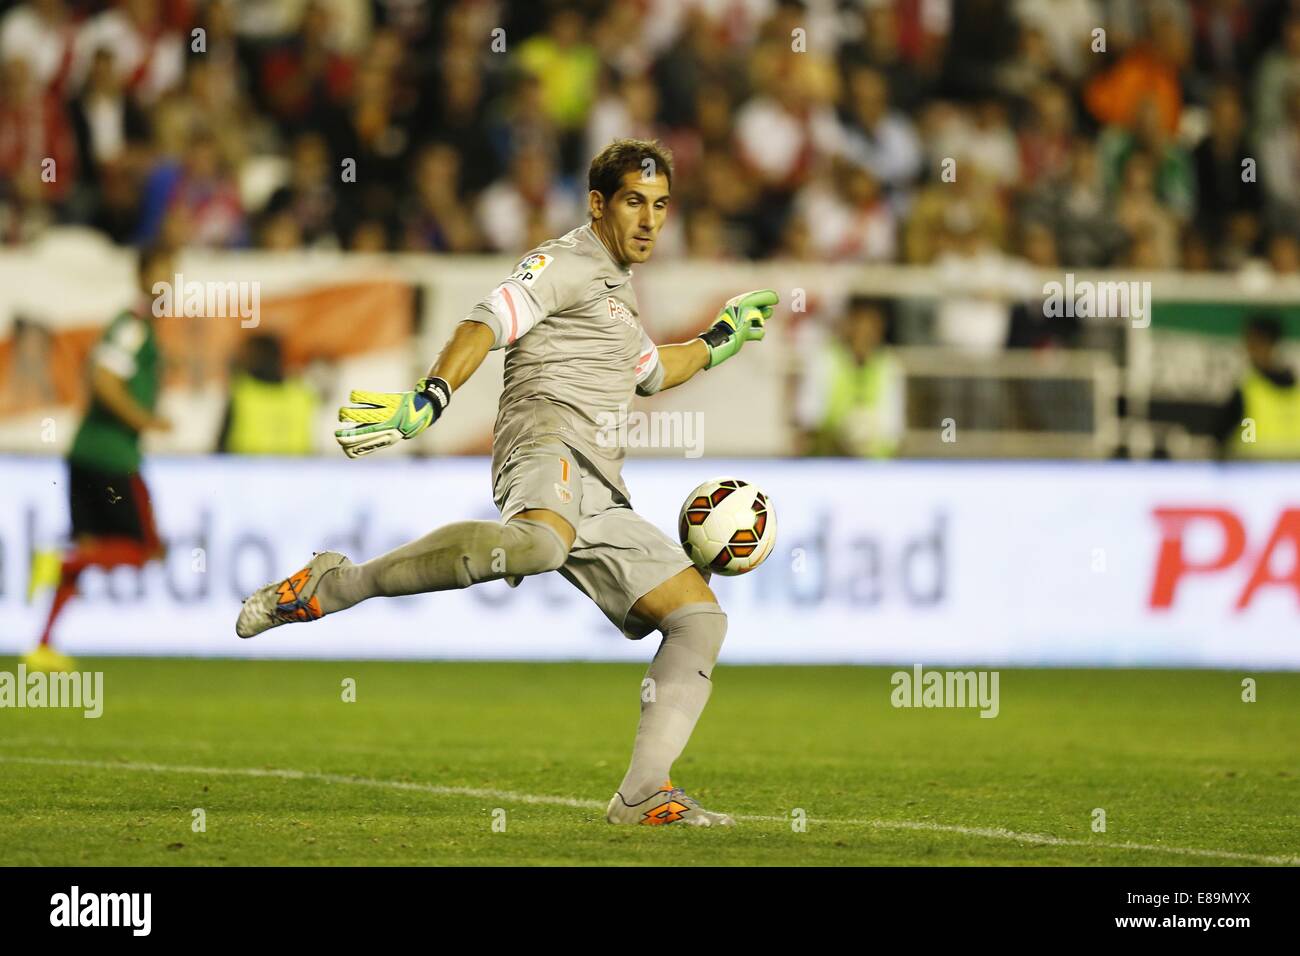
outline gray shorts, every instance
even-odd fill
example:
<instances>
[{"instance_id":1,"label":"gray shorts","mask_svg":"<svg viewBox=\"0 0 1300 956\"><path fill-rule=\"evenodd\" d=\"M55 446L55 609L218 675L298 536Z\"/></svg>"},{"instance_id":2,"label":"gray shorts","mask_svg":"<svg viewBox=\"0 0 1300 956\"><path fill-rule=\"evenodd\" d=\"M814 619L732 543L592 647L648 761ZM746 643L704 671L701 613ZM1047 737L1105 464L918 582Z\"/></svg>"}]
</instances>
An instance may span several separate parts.
<instances>
[{"instance_id":1,"label":"gray shorts","mask_svg":"<svg viewBox=\"0 0 1300 956\"><path fill-rule=\"evenodd\" d=\"M520 446L508 456L494 482L494 501L505 521L524 509L547 509L562 515L578 532L567 559L558 572L588 596L629 639L641 639L655 627L628 614L638 599L692 565L680 545L635 512L623 496L606 484L578 453L557 440Z\"/></svg>"}]
</instances>

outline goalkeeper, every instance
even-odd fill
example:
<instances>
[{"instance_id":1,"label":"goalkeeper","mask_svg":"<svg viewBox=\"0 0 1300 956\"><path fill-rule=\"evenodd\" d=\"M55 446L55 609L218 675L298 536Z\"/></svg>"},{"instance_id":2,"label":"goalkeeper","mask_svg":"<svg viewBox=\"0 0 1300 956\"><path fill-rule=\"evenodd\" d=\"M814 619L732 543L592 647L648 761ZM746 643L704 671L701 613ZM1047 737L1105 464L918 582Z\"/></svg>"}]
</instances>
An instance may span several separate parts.
<instances>
[{"instance_id":1,"label":"goalkeeper","mask_svg":"<svg viewBox=\"0 0 1300 956\"><path fill-rule=\"evenodd\" d=\"M454 522L361 565L336 552L320 553L290 578L263 587L245 602L235 629L245 639L284 623L314 620L372 598L446 590L504 578L514 586L524 576L556 570L593 600L613 623L634 640L658 628L664 637L647 674L656 692L643 701L630 766L606 812L610 823L732 825L732 817L705 809L668 780L672 765L684 748L712 690L711 674L725 636L726 618L704 578L674 541L634 512L620 471L625 450L598 440L599 423L633 397L674 387L736 355L747 341L760 340L778 297L771 290L747 293L727 301L711 328L690 342L656 347L640 326L630 266L649 260L667 213L672 173L669 155L657 142L624 139L613 142L593 160L588 174L590 222L538 247L459 324L426 377L406 393L353 392L335 437L353 459L419 434L447 411L454 394L494 348L506 348L503 387L494 431L493 494L503 520Z\"/></svg>"}]
</instances>

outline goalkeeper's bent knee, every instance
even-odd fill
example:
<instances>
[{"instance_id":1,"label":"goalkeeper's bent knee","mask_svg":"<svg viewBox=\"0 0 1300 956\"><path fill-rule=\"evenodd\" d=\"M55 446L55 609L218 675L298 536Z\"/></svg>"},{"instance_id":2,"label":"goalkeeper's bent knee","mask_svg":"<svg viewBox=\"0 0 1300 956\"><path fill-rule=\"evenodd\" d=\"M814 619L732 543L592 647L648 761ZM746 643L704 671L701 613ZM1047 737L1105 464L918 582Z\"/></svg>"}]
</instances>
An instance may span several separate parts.
<instances>
[{"instance_id":1,"label":"goalkeeper's bent knee","mask_svg":"<svg viewBox=\"0 0 1300 956\"><path fill-rule=\"evenodd\" d=\"M467 547L462 561L457 563L457 576L464 588L476 583L508 577L521 577L558 569L567 561L569 547L557 531L545 522L522 518L515 518L502 525L494 522L465 522L476 526L475 547Z\"/></svg>"},{"instance_id":2,"label":"goalkeeper's bent knee","mask_svg":"<svg viewBox=\"0 0 1300 956\"><path fill-rule=\"evenodd\" d=\"M727 617L718 604L711 602L701 602L682 605L663 617L659 625L664 638L656 659L669 651L688 660L691 669L697 670L706 677L710 676L724 642L727 628Z\"/></svg>"}]
</instances>

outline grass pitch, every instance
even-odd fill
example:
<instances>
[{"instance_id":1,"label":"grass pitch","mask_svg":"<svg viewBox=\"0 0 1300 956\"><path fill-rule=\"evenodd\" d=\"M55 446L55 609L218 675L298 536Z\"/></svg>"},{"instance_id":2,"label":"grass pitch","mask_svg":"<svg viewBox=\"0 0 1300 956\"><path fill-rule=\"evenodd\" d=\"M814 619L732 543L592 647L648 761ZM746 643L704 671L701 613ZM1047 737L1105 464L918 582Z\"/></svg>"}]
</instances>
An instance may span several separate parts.
<instances>
[{"instance_id":1,"label":"grass pitch","mask_svg":"<svg viewBox=\"0 0 1300 956\"><path fill-rule=\"evenodd\" d=\"M104 671L104 714L95 721L77 711L0 709L0 865L469 864L874 865L1250 865L1300 863L1300 674L1257 673L1258 702L1241 701L1241 674L1227 672L1002 670L1000 716L982 720L974 710L896 709L890 705L890 668L718 666L713 698L673 779L706 804L740 816L735 830L608 826L602 809L624 773L636 724L641 666L592 664L272 662L120 659L78 660L79 669ZM356 702L341 700L346 678L356 680ZM1096 808L1105 810L1105 833L1092 830ZM194 832L195 809L203 810L206 831ZM0 670L17 671L15 659L0 659ZM793 810L808 818L801 833Z\"/></svg>"}]
</instances>

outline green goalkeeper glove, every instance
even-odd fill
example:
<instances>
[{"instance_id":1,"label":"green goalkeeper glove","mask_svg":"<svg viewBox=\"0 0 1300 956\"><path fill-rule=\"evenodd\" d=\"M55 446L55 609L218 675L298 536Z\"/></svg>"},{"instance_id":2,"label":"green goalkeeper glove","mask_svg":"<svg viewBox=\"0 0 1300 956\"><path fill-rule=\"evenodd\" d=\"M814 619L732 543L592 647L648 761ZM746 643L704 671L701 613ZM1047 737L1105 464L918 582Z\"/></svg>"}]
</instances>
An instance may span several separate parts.
<instances>
[{"instance_id":1,"label":"green goalkeeper glove","mask_svg":"<svg viewBox=\"0 0 1300 956\"><path fill-rule=\"evenodd\" d=\"M347 456L355 459L401 440L414 438L436 421L450 402L451 388L442 378L426 378L419 381L413 391L392 393L351 390L349 401L353 404L339 408L339 421L359 423L355 426L337 429L334 436Z\"/></svg>"},{"instance_id":2,"label":"green goalkeeper glove","mask_svg":"<svg viewBox=\"0 0 1300 956\"><path fill-rule=\"evenodd\" d=\"M777 293L771 290L759 290L738 295L727 301L711 328L698 336L704 341L709 351L709 362L706 367L711 369L736 354L746 341L763 339L765 329L764 323L771 317L774 306L780 301Z\"/></svg>"}]
</instances>

